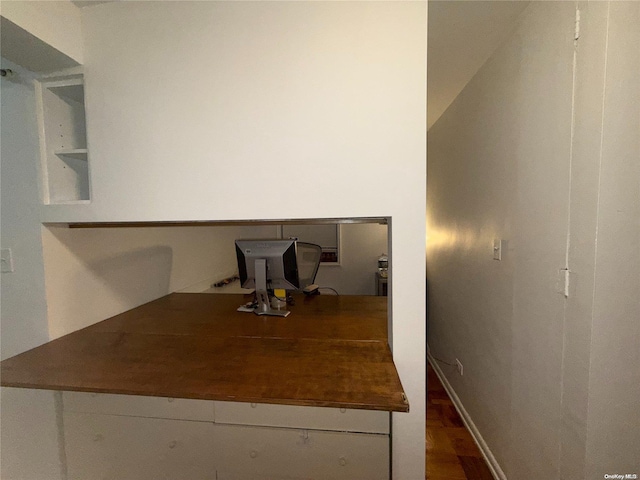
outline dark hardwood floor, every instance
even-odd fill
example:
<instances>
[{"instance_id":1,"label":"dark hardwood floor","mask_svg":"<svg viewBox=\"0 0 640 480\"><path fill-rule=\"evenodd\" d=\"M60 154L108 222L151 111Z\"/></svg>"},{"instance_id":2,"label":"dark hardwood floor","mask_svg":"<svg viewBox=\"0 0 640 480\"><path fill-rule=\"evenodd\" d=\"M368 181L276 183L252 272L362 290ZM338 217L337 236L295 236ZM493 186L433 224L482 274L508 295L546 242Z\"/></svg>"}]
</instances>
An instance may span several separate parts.
<instances>
[{"instance_id":1,"label":"dark hardwood floor","mask_svg":"<svg viewBox=\"0 0 640 480\"><path fill-rule=\"evenodd\" d=\"M427 364L426 458L426 478L430 480L493 480L493 477L479 449L463 423L452 402L430 364Z\"/></svg>"}]
</instances>

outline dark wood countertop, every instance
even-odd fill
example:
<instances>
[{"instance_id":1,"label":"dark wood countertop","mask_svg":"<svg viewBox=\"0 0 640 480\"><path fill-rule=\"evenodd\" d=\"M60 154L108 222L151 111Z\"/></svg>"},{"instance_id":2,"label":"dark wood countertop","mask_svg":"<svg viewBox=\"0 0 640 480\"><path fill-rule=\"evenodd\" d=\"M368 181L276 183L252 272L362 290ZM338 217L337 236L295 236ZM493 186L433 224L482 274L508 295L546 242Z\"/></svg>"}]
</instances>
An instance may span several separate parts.
<instances>
[{"instance_id":1,"label":"dark wood countertop","mask_svg":"<svg viewBox=\"0 0 640 480\"><path fill-rule=\"evenodd\" d=\"M1 386L30 388L295 405L336 407L405 412L409 409L387 342L387 301L386 297L332 296L298 297L296 305L287 308L293 313L286 318L257 316L250 313L236 312L236 308L247 300L242 295L175 293L70 334L4 361L0 364Z\"/></svg>"}]
</instances>

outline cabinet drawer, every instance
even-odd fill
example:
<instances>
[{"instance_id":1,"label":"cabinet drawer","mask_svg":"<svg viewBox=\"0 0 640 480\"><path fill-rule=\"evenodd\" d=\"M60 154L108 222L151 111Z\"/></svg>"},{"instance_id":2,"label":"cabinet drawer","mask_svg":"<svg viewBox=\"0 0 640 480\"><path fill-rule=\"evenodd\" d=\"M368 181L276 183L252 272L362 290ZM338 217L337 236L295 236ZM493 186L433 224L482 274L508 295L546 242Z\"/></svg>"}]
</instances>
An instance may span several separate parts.
<instances>
[{"instance_id":1,"label":"cabinet drawer","mask_svg":"<svg viewBox=\"0 0 640 480\"><path fill-rule=\"evenodd\" d=\"M89 413L175 419L209 421L214 422L214 406L212 401L187 399L177 399L161 397L156 397L78 392L63 392L64 412Z\"/></svg>"},{"instance_id":2,"label":"cabinet drawer","mask_svg":"<svg viewBox=\"0 0 640 480\"><path fill-rule=\"evenodd\" d=\"M214 423L135 417L65 412L64 417L65 446L69 480L122 480L126 479L147 480L167 479L212 480L216 478L213 450L214 446Z\"/></svg>"},{"instance_id":3,"label":"cabinet drawer","mask_svg":"<svg viewBox=\"0 0 640 480\"><path fill-rule=\"evenodd\" d=\"M265 404L257 403L223 402L215 401L215 413L216 423L244 425L284 427L324 430L388 434L390 426L390 414L387 412L349 409Z\"/></svg>"},{"instance_id":4,"label":"cabinet drawer","mask_svg":"<svg viewBox=\"0 0 640 480\"><path fill-rule=\"evenodd\" d=\"M215 451L218 479L249 480L339 480L389 480L389 436L380 434L363 434L275 428L226 425L217 425L215 431Z\"/></svg>"}]
</instances>

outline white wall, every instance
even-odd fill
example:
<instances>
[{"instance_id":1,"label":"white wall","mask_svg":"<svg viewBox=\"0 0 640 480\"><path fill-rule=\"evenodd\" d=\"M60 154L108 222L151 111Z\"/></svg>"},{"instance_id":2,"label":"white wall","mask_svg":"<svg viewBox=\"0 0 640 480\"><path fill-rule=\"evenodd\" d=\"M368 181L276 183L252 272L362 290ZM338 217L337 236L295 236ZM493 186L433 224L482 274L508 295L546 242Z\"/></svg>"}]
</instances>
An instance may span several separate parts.
<instances>
[{"instance_id":1,"label":"white wall","mask_svg":"<svg viewBox=\"0 0 640 480\"><path fill-rule=\"evenodd\" d=\"M214 283L230 276L237 270L234 243L235 238L262 237L272 229L268 227L180 227L71 229L64 227L43 228L43 238L48 306L48 320L51 339L57 338L173 292L191 287L204 291Z\"/></svg>"},{"instance_id":2,"label":"white wall","mask_svg":"<svg viewBox=\"0 0 640 480\"><path fill-rule=\"evenodd\" d=\"M556 478L561 387L559 377L561 366L563 297L555 291L558 270L564 266L568 196L573 44L570 36L574 14L572 4L560 2L533 3L511 40L496 51L429 132L428 141L428 225L429 345L434 355L453 363L457 357L465 367L461 378L451 368L444 372L508 478ZM500 262L493 260L493 239L506 239L508 246Z\"/></svg>"},{"instance_id":3,"label":"white wall","mask_svg":"<svg viewBox=\"0 0 640 480\"><path fill-rule=\"evenodd\" d=\"M640 433L639 422L640 400L640 234L640 2L611 2L608 6L606 27L607 39L605 79L604 87L599 97L602 101L602 132L599 161L599 180L593 280L593 312L590 360L586 457L586 477L598 479L611 472L640 473Z\"/></svg>"},{"instance_id":4,"label":"white wall","mask_svg":"<svg viewBox=\"0 0 640 480\"><path fill-rule=\"evenodd\" d=\"M321 218L365 215L372 210L382 215L414 191L403 187L424 181L414 177L415 147L426 133L421 132L418 100L424 96L426 15L424 2L369 2L351 3L317 2L115 2L84 9L86 97L93 198L90 206L49 206L44 209L47 220L103 220ZM257 201L250 192L260 192L269 185L264 197Z\"/></svg>"},{"instance_id":5,"label":"white wall","mask_svg":"<svg viewBox=\"0 0 640 480\"><path fill-rule=\"evenodd\" d=\"M336 289L340 295L376 295L375 273L377 269L377 260L380 255L388 251L387 226L376 224L341 224L340 266L321 265L316 278L316 284L322 287L330 287ZM322 293L330 294L329 290Z\"/></svg>"},{"instance_id":6,"label":"white wall","mask_svg":"<svg viewBox=\"0 0 640 480\"><path fill-rule=\"evenodd\" d=\"M12 250L15 272L1 274L0 328L1 332L1 358L3 359L37 346L48 341L43 259L40 235L39 210L40 199L37 182L39 159L34 87L31 82L31 73L2 58L2 68L12 68L16 74L10 79L2 78L0 87L1 105L0 113L1 161L1 246ZM2 388L1 392L0 420L2 424L1 475L2 479L54 479L60 477L55 410L53 393Z\"/></svg>"},{"instance_id":7,"label":"white wall","mask_svg":"<svg viewBox=\"0 0 640 480\"><path fill-rule=\"evenodd\" d=\"M429 132L428 141L428 218L429 346L434 356L450 361L459 358L465 367L463 378L444 364L442 370L507 478L602 478L604 473L637 472L638 433L629 431L624 443L614 439L615 433L637 418L639 363L632 358L640 348L638 326L638 182L638 94L637 2L581 2L581 34L574 46L574 2L532 2L513 37L493 55ZM501 262L492 259L492 245L495 238L508 240ZM570 270L569 298L564 298L560 270L566 267Z\"/></svg>"},{"instance_id":8,"label":"white wall","mask_svg":"<svg viewBox=\"0 0 640 480\"><path fill-rule=\"evenodd\" d=\"M2 107L1 112L1 157L2 161L1 194L1 247L12 249L15 272L2 274L2 359L46 342L48 338L46 323L46 304L44 290L43 263L39 219L40 198L38 186L39 158L35 96L31 73L2 58L3 68L12 68L17 74L10 80L3 77L1 88Z\"/></svg>"}]
</instances>

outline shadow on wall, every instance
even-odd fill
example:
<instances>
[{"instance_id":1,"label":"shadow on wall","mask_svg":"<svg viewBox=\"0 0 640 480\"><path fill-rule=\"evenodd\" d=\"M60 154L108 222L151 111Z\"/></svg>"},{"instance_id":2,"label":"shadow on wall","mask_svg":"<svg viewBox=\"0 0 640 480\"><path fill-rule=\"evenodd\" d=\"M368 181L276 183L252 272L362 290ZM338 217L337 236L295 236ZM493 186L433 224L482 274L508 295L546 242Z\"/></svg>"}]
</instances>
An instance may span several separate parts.
<instances>
[{"instance_id":1,"label":"shadow on wall","mask_svg":"<svg viewBox=\"0 0 640 480\"><path fill-rule=\"evenodd\" d=\"M45 227L43 231L43 245L49 332L50 339L54 339L170 293L170 283L174 267L175 246L165 241L153 238L153 232L144 232L144 236L136 232L73 231L67 228Z\"/></svg>"},{"instance_id":2,"label":"shadow on wall","mask_svg":"<svg viewBox=\"0 0 640 480\"><path fill-rule=\"evenodd\" d=\"M104 288L126 304L145 302L153 300L170 293L170 282L173 258L173 250L167 246L152 246L129 251L109 257L102 258L93 263L88 263L87 267ZM79 277L85 278L84 274Z\"/></svg>"}]
</instances>

